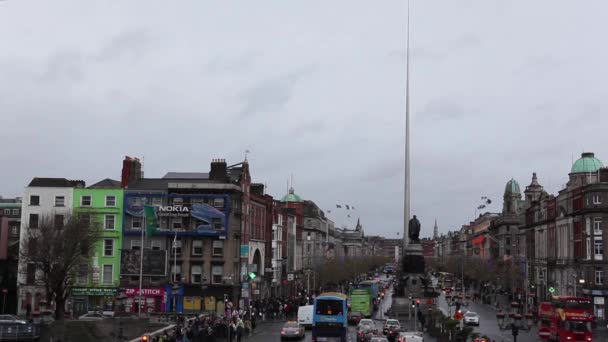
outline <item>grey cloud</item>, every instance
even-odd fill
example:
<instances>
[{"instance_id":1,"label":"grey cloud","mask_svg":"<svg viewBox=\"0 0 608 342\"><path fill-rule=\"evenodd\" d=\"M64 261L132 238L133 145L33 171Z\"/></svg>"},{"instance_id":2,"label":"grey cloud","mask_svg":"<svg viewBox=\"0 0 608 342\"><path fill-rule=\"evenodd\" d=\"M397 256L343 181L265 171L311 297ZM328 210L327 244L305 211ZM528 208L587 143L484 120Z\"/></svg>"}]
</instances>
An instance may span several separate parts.
<instances>
[{"instance_id":1,"label":"grey cloud","mask_svg":"<svg viewBox=\"0 0 608 342\"><path fill-rule=\"evenodd\" d=\"M142 56L151 43L152 39L151 33L147 30L141 29L128 31L111 38L109 42L102 47L98 52L94 54L93 59L99 62L108 62L115 59L128 58L132 60L136 60Z\"/></svg>"},{"instance_id":2,"label":"grey cloud","mask_svg":"<svg viewBox=\"0 0 608 342\"><path fill-rule=\"evenodd\" d=\"M436 98L427 103L421 110L415 113L417 119L425 121L448 120L458 120L463 118L467 114L462 106L448 99L444 98Z\"/></svg>"},{"instance_id":3,"label":"grey cloud","mask_svg":"<svg viewBox=\"0 0 608 342\"><path fill-rule=\"evenodd\" d=\"M85 55L76 51L62 51L51 56L43 71L40 76L40 81L53 82L79 82L83 80L85 76L86 62L87 59Z\"/></svg>"},{"instance_id":4,"label":"grey cloud","mask_svg":"<svg viewBox=\"0 0 608 342\"><path fill-rule=\"evenodd\" d=\"M240 97L242 102L242 109L240 113L241 118L249 117L256 114L265 114L276 111L284 107L289 101L293 94L294 88L298 81L315 72L317 66L307 66L297 70L269 79L260 82L243 92Z\"/></svg>"},{"instance_id":5,"label":"grey cloud","mask_svg":"<svg viewBox=\"0 0 608 342\"><path fill-rule=\"evenodd\" d=\"M204 71L207 72L214 73L223 72L240 73L248 71L252 69L255 63L256 58L258 58L257 54L252 51L248 51L248 52L240 54L236 56L227 55L217 56L204 66Z\"/></svg>"}]
</instances>

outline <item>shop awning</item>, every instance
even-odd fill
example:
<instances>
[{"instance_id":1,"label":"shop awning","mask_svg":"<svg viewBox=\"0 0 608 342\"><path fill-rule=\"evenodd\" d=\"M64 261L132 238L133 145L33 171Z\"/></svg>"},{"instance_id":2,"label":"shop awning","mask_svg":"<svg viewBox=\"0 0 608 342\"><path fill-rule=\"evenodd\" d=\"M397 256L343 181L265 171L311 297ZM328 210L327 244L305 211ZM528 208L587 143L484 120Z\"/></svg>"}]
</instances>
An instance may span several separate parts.
<instances>
[{"instance_id":1,"label":"shop awning","mask_svg":"<svg viewBox=\"0 0 608 342\"><path fill-rule=\"evenodd\" d=\"M481 235L477 237L472 240L472 243L477 245L482 244L483 244L486 238L485 236Z\"/></svg>"}]
</instances>

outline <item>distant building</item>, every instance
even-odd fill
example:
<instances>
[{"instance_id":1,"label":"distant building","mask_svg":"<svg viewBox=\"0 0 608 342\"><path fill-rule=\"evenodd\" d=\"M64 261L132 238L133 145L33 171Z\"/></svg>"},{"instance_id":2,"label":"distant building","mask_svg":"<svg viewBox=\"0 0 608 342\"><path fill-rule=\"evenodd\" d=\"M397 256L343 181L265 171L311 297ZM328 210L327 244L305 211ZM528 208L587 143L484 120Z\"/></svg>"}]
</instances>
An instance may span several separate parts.
<instances>
[{"instance_id":1,"label":"distant building","mask_svg":"<svg viewBox=\"0 0 608 342\"><path fill-rule=\"evenodd\" d=\"M6 290L5 303L5 313L13 314L17 314L17 278L20 241L19 236L21 216L21 206L22 208L21 198L4 198L0 197L0 289Z\"/></svg>"}]
</instances>

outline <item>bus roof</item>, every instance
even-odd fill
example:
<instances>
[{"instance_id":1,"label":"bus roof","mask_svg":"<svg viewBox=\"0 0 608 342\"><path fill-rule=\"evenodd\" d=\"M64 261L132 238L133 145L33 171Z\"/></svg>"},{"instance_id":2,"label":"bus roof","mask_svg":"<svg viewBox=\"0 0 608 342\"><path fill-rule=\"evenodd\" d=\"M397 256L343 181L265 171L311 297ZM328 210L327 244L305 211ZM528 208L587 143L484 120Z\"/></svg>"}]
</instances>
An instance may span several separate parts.
<instances>
[{"instance_id":1,"label":"bus roof","mask_svg":"<svg viewBox=\"0 0 608 342\"><path fill-rule=\"evenodd\" d=\"M338 292L329 292L325 293L321 293L317 298L326 297L336 297L344 299L348 299L348 296L342 293Z\"/></svg>"}]
</instances>

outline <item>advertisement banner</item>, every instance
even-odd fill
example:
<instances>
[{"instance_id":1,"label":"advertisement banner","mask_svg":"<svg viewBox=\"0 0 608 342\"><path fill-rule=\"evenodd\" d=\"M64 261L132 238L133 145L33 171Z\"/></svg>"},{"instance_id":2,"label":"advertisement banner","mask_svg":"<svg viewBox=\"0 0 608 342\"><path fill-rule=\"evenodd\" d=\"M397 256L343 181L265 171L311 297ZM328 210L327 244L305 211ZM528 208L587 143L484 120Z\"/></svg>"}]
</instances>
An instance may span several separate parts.
<instances>
[{"instance_id":1,"label":"advertisement banner","mask_svg":"<svg viewBox=\"0 0 608 342\"><path fill-rule=\"evenodd\" d=\"M71 292L72 296L116 296L118 289L116 288L84 288L74 287L76 288L71 288Z\"/></svg>"},{"instance_id":2,"label":"advertisement banner","mask_svg":"<svg viewBox=\"0 0 608 342\"><path fill-rule=\"evenodd\" d=\"M240 248L240 257L246 259L248 259L249 255L249 245L241 245Z\"/></svg>"},{"instance_id":3,"label":"advertisement banner","mask_svg":"<svg viewBox=\"0 0 608 342\"><path fill-rule=\"evenodd\" d=\"M167 252L164 250L155 250L145 249L143 264L143 276L166 276L166 268ZM139 276L140 272L140 250L126 249L121 249L121 275L126 276Z\"/></svg>"},{"instance_id":4,"label":"advertisement banner","mask_svg":"<svg viewBox=\"0 0 608 342\"><path fill-rule=\"evenodd\" d=\"M124 220L123 225L125 233L133 234L144 229L151 235L184 235L225 237L228 231L230 203L228 195L198 195L176 194L144 194L126 193L124 200Z\"/></svg>"}]
</instances>

